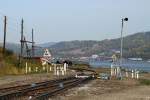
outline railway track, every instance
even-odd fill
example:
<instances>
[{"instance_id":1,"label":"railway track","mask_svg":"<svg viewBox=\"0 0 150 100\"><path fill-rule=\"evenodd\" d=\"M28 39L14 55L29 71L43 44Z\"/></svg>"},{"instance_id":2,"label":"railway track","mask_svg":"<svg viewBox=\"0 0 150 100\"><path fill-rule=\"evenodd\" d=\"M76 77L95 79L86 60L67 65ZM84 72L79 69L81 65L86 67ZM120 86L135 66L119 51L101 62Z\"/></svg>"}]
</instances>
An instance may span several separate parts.
<instances>
[{"instance_id":1,"label":"railway track","mask_svg":"<svg viewBox=\"0 0 150 100\"><path fill-rule=\"evenodd\" d=\"M20 90L28 88L34 87L34 85L40 85L38 86L42 85L40 86L50 83L54 83L66 80L74 78L72 77L68 77L66 78L60 79L47 81L41 82L30 84L23 85L8 87L4 88L0 88L0 96L4 93L10 91L8 92L16 90Z\"/></svg>"},{"instance_id":2,"label":"railway track","mask_svg":"<svg viewBox=\"0 0 150 100\"><path fill-rule=\"evenodd\" d=\"M56 87L53 89L46 92L44 92L40 94L38 94L38 95L33 97L32 100L48 100L48 98L49 98L60 93L63 93L61 92L71 88L80 84L84 84L82 83L85 82L89 80L91 78L87 78L81 79L82 78L78 79L75 79L77 80L64 84L64 86L62 87Z\"/></svg>"},{"instance_id":3,"label":"railway track","mask_svg":"<svg viewBox=\"0 0 150 100\"><path fill-rule=\"evenodd\" d=\"M30 100L28 99L35 100L46 100L50 97L59 93L65 90L70 88L87 81L91 79L89 78L81 78L70 77L66 78L57 80L45 81L46 82L35 83L30 85L28 84L29 85L18 86L6 88L0 89L0 100Z\"/></svg>"}]
</instances>

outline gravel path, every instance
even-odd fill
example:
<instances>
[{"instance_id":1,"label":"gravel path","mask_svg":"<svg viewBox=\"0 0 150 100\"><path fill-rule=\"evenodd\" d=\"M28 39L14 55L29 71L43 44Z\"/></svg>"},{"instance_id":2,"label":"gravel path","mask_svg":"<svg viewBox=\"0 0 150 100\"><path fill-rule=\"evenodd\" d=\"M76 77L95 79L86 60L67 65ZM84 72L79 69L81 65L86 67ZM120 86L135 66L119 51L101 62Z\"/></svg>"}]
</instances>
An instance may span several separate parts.
<instances>
[{"instance_id":1,"label":"gravel path","mask_svg":"<svg viewBox=\"0 0 150 100\"><path fill-rule=\"evenodd\" d=\"M0 77L0 88L9 87L10 86L14 86L28 84L38 82L42 82L43 81L55 79L61 78L63 77L57 77L50 73L46 74L42 73L44 74L33 74L25 75L11 76L6 76Z\"/></svg>"},{"instance_id":2,"label":"gravel path","mask_svg":"<svg viewBox=\"0 0 150 100\"><path fill-rule=\"evenodd\" d=\"M93 80L93 81L81 87L74 88L69 90L63 95L62 94L56 97L49 99L52 100L150 100L150 86L140 86L136 80L125 80L121 81L117 80L111 80L107 81L101 80Z\"/></svg>"}]
</instances>

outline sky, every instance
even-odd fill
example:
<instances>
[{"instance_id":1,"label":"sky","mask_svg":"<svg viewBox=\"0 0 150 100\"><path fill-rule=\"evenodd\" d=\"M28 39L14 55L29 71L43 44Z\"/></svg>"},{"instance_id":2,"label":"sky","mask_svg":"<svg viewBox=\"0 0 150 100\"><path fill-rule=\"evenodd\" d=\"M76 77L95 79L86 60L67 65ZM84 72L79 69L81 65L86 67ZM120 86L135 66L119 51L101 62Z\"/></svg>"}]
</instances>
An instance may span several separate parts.
<instances>
[{"instance_id":1,"label":"sky","mask_svg":"<svg viewBox=\"0 0 150 100\"><path fill-rule=\"evenodd\" d=\"M35 29L34 30L35 43L57 42L61 41L80 40L100 40L116 38L120 38L121 24L121 19L126 17L130 18L128 22L124 22L124 30L123 32L124 36L132 34L138 32L150 31L150 0L0 0L0 42L4 41L3 40L3 24L4 16L7 15L7 42L19 43L20 39L20 31L21 31L20 27L22 17L24 20L24 35L26 36L27 40L31 40L31 28Z\"/></svg>"}]
</instances>

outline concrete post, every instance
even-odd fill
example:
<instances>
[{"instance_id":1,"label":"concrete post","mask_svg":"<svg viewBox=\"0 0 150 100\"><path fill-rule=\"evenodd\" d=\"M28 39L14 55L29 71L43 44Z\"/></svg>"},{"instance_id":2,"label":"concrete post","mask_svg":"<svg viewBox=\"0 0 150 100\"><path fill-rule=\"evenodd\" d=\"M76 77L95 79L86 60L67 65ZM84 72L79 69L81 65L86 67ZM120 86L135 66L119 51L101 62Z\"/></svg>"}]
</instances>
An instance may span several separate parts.
<instances>
[{"instance_id":1,"label":"concrete post","mask_svg":"<svg viewBox=\"0 0 150 100\"><path fill-rule=\"evenodd\" d=\"M132 68L132 78L134 78L134 70Z\"/></svg>"},{"instance_id":2,"label":"concrete post","mask_svg":"<svg viewBox=\"0 0 150 100\"><path fill-rule=\"evenodd\" d=\"M75 77L77 78L78 77L76 73Z\"/></svg>"},{"instance_id":3,"label":"concrete post","mask_svg":"<svg viewBox=\"0 0 150 100\"><path fill-rule=\"evenodd\" d=\"M117 76L121 75L120 74L120 67L117 67Z\"/></svg>"},{"instance_id":4,"label":"concrete post","mask_svg":"<svg viewBox=\"0 0 150 100\"><path fill-rule=\"evenodd\" d=\"M51 65L49 68L49 71L52 71Z\"/></svg>"},{"instance_id":5,"label":"concrete post","mask_svg":"<svg viewBox=\"0 0 150 100\"><path fill-rule=\"evenodd\" d=\"M62 75L65 75L65 72L62 68Z\"/></svg>"},{"instance_id":6,"label":"concrete post","mask_svg":"<svg viewBox=\"0 0 150 100\"><path fill-rule=\"evenodd\" d=\"M128 77L128 69L124 70L126 71L126 77Z\"/></svg>"},{"instance_id":7,"label":"concrete post","mask_svg":"<svg viewBox=\"0 0 150 100\"><path fill-rule=\"evenodd\" d=\"M56 75L59 76L59 67L57 67L57 70Z\"/></svg>"},{"instance_id":8,"label":"concrete post","mask_svg":"<svg viewBox=\"0 0 150 100\"><path fill-rule=\"evenodd\" d=\"M54 75L57 75L56 70L56 64L54 64Z\"/></svg>"},{"instance_id":9,"label":"concrete post","mask_svg":"<svg viewBox=\"0 0 150 100\"><path fill-rule=\"evenodd\" d=\"M135 68L134 73L134 78L137 78L137 70Z\"/></svg>"},{"instance_id":10,"label":"concrete post","mask_svg":"<svg viewBox=\"0 0 150 100\"><path fill-rule=\"evenodd\" d=\"M28 65L26 61L26 68L25 72L27 75L28 71Z\"/></svg>"},{"instance_id":11,"label":"concrete post","mask_svg":"<svg viewBox=\"0 0 150 100\"><path fill-rule=\"evenodd\" d=\"M137 71L137 75L136 76L138 80L139 78L139 71Z\"/></svg>"},{"instance_id":12,"label":"concrete post","mask_svg":"<svg viewBox=\"0 0 150 100\"><path fill-rule=\"evenodd\" d=\"M117 68L115 66L114 70L114 74L116 77L117 73Z\"/></svg>"},{"instance_id":13,"label":"concrete post","mask_svg":"<svg viewBox=\"0 0 150 100\"><path fill-rule=\"evenodd\" d=\"M65 62L64 64L64 74L66 74L67 68L67 64Z\"/></svg>"},{"instance_id":14,"label":"concrete post","mask_svg":"<svg viewBox=\"0 0 150 100\"><path fill-rule=\"evenodd\" d=\"M29 67L29 74L31 71L31 67Z\"/></svg>"},{"instance_id":15,"label":"concrete post","mask_svg":"<svg viewBox=\"0 0 150 100\"><path fill-rule=\"evenodd\" d=\"M43 71L45 71L45 67L43 65Z\"/></svg>"},{"instance_id":16,"label":"concrete post","mask_svg":"<svg viewBox=\"0 0 150 100\"><path fill-rule=\"evenodd\" d=\"M114 67L112 63L111 66L111 76L114 76Z\"/></svg>"},{"instance_id":17,"label":"concrete post","mask_svg":"<svg viewBox=\"0 0 150 100\"><path fill-rule=\"evenodd\" d=\"M48 69L48 62L46 65L47 74L49 70Z\"/></svg>"},{"instance_id":18,"label":"concrete post","mask_svg":"<svg viewBox=\"0 0 150 100\"><path fill-rule=\"evenodd\" d=\"M36 72L38 72L38 67L36 67Z\"/></svg>"}]
</instances>

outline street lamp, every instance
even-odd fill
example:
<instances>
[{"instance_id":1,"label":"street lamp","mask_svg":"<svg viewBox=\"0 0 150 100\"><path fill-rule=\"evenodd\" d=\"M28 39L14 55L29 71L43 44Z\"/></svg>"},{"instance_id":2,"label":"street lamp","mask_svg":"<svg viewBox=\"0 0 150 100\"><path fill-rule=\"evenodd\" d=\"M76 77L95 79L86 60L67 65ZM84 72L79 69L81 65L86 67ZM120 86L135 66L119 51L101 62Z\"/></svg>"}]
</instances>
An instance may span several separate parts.
<instances>
[{"instance_id":1,"label":"street lamp","mask_svg":"<svg viewBox=\"0 0 150 100\"><path fill-rule=\"evenodd\" d=\"M122 20L121 33L121 40L120 38L121 42L121 45L120 50L121 48L120 53L120 64L122 67L122 63L123 51L123 31L124 21L128 21L128 18L124 18L120 19Z\"/></svg>"}]
</instances>

